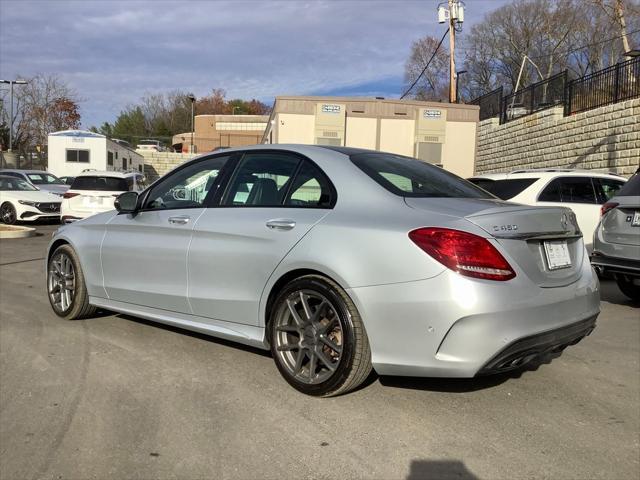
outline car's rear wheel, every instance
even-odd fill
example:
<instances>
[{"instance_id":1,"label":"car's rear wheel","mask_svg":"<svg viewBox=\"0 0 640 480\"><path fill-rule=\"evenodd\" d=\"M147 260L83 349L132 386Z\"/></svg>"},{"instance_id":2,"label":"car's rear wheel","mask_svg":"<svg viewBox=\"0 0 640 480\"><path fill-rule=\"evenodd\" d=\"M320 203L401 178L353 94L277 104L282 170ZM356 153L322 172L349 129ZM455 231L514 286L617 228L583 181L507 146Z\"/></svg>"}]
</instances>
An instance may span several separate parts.
<instances>
[{"instance_id":1,"label":"car's rear wheel","mask_svg":"<svg viewBox=\"0 0 640 480\"><path fill-rule=\"evenodd\" d=\"M317 275L308 275L289 282L279 294L273 306L269 325L271 349L276 364L283 377L296 389L306 394L318 396L335 396L355 389L368 377L372 368L369 342L360 316L353 302L343 289L333 281Z\"/></svg>"},{"instance_id":2,"label":"car's rear wheel","mask_svg":"<svg viewBox=\"0 0 640 480\"><path fill-rule=\"evenodd\" d=\"M90 305L87 289L79 259L70 245L62 245L56 249L49 259L47 273L47 292L50 303L54 311L59 316L71 320L92 316L97 309Z\"/></svg>"},{"instance_id":3,"label":"car's rear wheel","mask_svg":"<svg viewBox=\"0 0 640 480\"><path fill-rule=\"evenodd\" d=\"M8 225L13 225L17 220L17 215L15 207L9 202L4 202L0 207L0 220L4 223Z\"/></svg>"},{"instance_id":4,"label":"car's rear wheel","mask_svg":"<svg viewBox=\"0 0 640 480\"><path fill-rule=\"evenodd\" d=\"M633 278L623 275L616 275L616 282L619 288L623 294L635 302L640 302L640 286L633 284Z\"/></svg>"}]
</instances>

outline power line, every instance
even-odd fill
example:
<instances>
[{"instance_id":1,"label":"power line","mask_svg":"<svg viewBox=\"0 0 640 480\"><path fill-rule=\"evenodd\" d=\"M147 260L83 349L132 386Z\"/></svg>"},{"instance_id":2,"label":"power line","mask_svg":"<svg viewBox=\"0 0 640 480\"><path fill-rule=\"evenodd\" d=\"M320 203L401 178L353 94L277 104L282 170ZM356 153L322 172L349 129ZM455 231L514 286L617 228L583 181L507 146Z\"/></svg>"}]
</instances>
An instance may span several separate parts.
<instances>
[{"instance_id":1,"label":"power line","mask_svg":"<svg viewBox=\"0 0 640 480\"><path fill-rule=\"evenodd\" d=\"M447 28L433 53L431 57L421 72L416 79L412 84L402 95L399 99L403 99L415 86L422 76L423 76L432 60L433 60L444 40L449 31L449 28Z\"/></svg>"}]
</instances>

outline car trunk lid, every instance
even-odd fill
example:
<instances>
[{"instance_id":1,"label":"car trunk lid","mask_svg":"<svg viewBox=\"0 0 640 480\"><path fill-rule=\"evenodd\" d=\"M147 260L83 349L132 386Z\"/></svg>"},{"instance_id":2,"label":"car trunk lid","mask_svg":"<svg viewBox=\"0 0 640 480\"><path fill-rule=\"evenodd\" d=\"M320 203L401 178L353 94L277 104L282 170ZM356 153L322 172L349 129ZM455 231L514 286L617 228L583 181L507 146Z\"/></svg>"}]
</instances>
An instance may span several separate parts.
<instances>
[{"instance_id":1,"label":"car trunk lid","mask_svg":"<svg viewBox=\"0 0 640 480\"><path fill-rule=\"evenodd\" d=\"M570 209L562 207L532 207L488 199L406 198L406 203L413 208L437 212L461 217L482 229L497 241L511 258L529 278L541 287L557 287L572 283L579 278L584 252L582 237L575 216ZM569 255L570 265L560 265L565 254ZM559 265L554 265L554 259Z\"/></svg>"}]
</instances>

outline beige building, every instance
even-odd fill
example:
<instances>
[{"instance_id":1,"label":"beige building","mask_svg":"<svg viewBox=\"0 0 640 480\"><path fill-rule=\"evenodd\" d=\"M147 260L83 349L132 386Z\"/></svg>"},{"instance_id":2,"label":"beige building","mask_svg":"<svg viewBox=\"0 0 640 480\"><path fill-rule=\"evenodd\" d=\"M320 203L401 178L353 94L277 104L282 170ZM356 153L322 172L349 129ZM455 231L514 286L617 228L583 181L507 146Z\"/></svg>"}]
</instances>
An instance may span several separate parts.
<instances>
[{"instance_id":1,"label":"beige building","mask_svg":"<svg viewBox=\"0 0 640 480\"><path fill-rule=\"evenodd\" d=\"M221 147L235 147L258 144L260 143L269 117L265 115L196 115L194 121L194 132L193 136L194 152L202 153L214 150ZM172 145L177 152L189 152L192 138L191 131L173 136Z\"/></svg>"},{"instance_id":2,"label":"beige building","mask_svg":"<svg viewBox=\"0 0 640 480\"><path fill-rule=\"evenodd\" d=\"M330 145L356 147L389 152L415 157L427 162L435 164L464 177L473 176L476 147L476 133L479 116L479 106L407 100L387 100L378 98L281 96L277 98L262 139L263 143L288 143Z\"/></svg>"}]
</instances>

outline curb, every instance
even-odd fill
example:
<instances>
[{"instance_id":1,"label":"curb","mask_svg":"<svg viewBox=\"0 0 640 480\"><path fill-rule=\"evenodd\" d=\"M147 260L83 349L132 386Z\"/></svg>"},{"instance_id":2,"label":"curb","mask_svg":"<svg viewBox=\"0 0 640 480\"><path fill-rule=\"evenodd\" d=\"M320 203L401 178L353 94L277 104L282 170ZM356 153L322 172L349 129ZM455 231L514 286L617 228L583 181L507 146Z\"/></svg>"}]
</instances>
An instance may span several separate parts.
<instances>
[{"instance_id":1,"label":"curb","mask_svg":"<svg viewBox=\"0 0 640 480\"><path fill-rule=\"evenodd\" d=\"M0 239L10 239L25 238L34 236L36 232L35 228L28 227L14 226L6 226L4 224L0 230ZM4 228L8 228L10 230L4 230Z\"/></svg>"}]
</instances>

